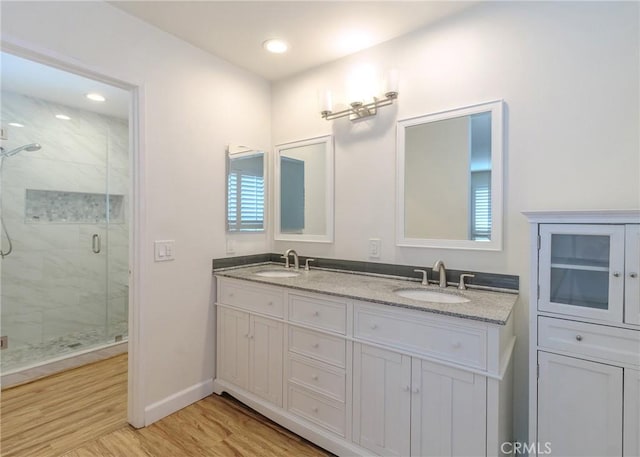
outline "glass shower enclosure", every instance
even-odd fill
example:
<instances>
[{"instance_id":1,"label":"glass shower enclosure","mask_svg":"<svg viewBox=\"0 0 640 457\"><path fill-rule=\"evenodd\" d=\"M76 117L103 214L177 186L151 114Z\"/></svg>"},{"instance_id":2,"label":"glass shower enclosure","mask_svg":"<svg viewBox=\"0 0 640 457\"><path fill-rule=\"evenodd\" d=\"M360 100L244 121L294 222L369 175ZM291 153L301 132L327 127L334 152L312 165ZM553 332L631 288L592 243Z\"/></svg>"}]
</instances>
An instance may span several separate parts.
<instances>
[{"instance_id":1,"label":"glass shower enclosure","mask_svg":"<svg viewBox=\"0 0 640 457\"><path fill-rule=\"evenodd\" d=\"M103 84L3 53L2 58L2 153L0 168L0 215L2 220L0 274L0 332L3 348L0 352L0 374L5 375L84 352L126 341L128 308L129 176L128 105L122 113L100 111L85 98L85 87L101 88ZM60 81L61 86L53 90L51 83Z\"/></svg>"}]
</instances>

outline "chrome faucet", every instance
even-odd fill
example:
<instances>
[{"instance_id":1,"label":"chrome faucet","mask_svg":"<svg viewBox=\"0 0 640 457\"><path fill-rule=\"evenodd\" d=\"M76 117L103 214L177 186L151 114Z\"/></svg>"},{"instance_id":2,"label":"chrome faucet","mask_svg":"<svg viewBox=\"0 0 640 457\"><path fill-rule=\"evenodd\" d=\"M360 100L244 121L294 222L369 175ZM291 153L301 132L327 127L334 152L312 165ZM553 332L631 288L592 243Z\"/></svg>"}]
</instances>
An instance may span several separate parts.
<instances>
[{"instance_id":1,"label":"chrome faucet","mask_svg":"<svg viewBox=\"0 0 640 457\"><path fill-rule=\"evenodd\" d=\"M285 268L289 268L289 256L293 254L294 262L294 269L297 270L299 269L299 258L297 252L293 249L288 249L284 254L282 257L284 257L286 262L285 267Z\"/></svg>"},{"instance_id":2,"label":"chrome faucet","mask_svg":"<svg viewBox=\"0 0 640 457\"><path fill-rule=\"evenodd\" d=\"M441 260L437 260L432 267L433 271L438 271L439 275L439 287L441 288L445 288L447 287L447 283L445 265L443 261Z\"/></svg>"}]
</instances>

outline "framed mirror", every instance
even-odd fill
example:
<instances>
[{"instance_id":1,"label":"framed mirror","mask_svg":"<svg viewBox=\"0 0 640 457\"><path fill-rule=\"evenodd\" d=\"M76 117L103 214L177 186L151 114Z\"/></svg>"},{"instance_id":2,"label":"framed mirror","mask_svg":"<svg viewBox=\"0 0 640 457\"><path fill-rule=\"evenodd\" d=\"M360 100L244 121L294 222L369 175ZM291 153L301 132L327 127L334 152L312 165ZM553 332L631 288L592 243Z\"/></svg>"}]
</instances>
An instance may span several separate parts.
<instances>
[{"instance_id":1,"label":"framed mirror","mask_svg":"<svg viewBox=\"0 0 640 457\"><path fill-rule=\"evenodd\" d=\"M502 250L503 122L503 101L496 101L399 121L397 131L397 246L491 250Z\"/></svg>"},{"instance_id":2,"label":"framed mirror","mask_svg":"<svg viewBox=\"0 0 640 457\"><path fill-rule=\"evenodd\" d=\"M334 152L332 135L278 145L275 150L275 196L274 215L275 225L274 236L276 240L319 242L333 242L334 220L334 172Z\"/></svg>"},{"instance_id":3,"label":"framed mirror","mask_svg":"<svg viewBox=\"0 0 640 457\"><path fill-rule=\"evenodd\" d=\"M250 233L261 232L265 231L265 205L264 152L259 150L237 145L228 145L227 150L227 175L226 222L227 233L240 233L245 232Z\"/></svg>"}]
</instances>

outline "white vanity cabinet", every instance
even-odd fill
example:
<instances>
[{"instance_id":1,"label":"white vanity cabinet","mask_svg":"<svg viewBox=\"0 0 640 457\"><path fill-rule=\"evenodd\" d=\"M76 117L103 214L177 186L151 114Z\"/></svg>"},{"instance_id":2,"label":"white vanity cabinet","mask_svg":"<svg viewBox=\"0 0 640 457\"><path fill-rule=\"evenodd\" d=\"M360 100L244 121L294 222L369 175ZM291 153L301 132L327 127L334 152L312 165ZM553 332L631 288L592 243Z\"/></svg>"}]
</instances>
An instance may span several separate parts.
<instances>
[{"instance_id":1,"label":"white vanity cabinet","mask_svg":"<svg viewBox=\"0 0 640 457\"><path fill-rule=\"evenodd\" d=\"M530 363L529 441L538 451L530 455L622 457L640 455L640 427L639 423L640 407L638 372L640 368L640 303L638 272L640 268L640 211L611 211L607 212L539 212L525 213L531 221L532 254L531 275L532 290L530 304L531 324Z\"/></svg>"},{"instance_id":2,"label":"white vanity cabinet","mask_svg":"<svg viewBox=\"0 0 640 457\"><path fill-rule=\"evenodd\" d=\"M354 348L354 441L377 455L394 456L406 456L410 455L411 421L411 356L358 343Z\"/></svg>"},{"instance_id":3,"label":"white vanity cabinet","mask_svg":"<svg viewBox=\"0 0 640 457\"><path fill-rule=\"evenodd\" d=\"M220 306L217 313L217 377L240 387L277 406L282 406L283 358L283 324L274 319L232 308ZM224 282L219 289L219 298L230 304L242 309L249 309L255 313L259 312L277 317L282 307L283 300L281 291L260 294L260 288L252 288L236 282ZM247 306L244 300L252 300Z\"/></svg>"},{"instance_id":4,"label":"white vanity cabinet","mask_svg":"<svg viewBox=\"0 0 640 457\"><path fill-rule=\"evenodd\" d=\"M501 444L511 440L511 355L515 341L511 316L503 325L281 287L225 277L217 277L217 372L214 387L216 393L228 392L256 410L307 439L338 455L428 456L502 456Z\"/></svg>"},{"instance_id":5,"label":"white vanity cabinet","mask_svg":"<svg viewBox=\"0 0 640 457\"><path fill-rule=\"evenodd\" d=\"M498 444L508 440L509 431L505 416L499 417L499 408L509 402L507 380L500 381L507 369L498 359L512 342L510 328L483 323L431 315L417 311L356 302L354 306L354 338L368 342L354 345L354 440L367 449L380 455L415 456L455 456L502 455ZM488 370L493 376L478 372ZM494 394L501 390L503 398ZM382 345L393 349L381 349Z\"/></svg>"}]
</instances>

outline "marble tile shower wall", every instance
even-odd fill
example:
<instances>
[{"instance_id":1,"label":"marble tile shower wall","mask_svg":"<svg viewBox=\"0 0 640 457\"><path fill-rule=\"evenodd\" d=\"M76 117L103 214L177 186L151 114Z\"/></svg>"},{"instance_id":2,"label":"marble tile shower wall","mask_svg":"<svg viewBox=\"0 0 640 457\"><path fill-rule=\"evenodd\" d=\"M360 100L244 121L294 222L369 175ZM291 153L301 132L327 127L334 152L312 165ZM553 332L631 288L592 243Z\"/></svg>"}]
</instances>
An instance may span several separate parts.
<instances>
[{"instance_id":1,"label":"marble tile shower wall","mask_svg":"<svg viewBox=\"0 0 640 457\"><path fill-rule=\"evenodd\" d=\"M116 328L120 329L127 318L128 250L128 126L127 121L18 94L2 91L2 125L8 128L9 139L2 142L7 149L38 141L43 146L39 151L31 152L26 151L4 160L0 185L2 198L1 209L5 223L13 241L13 253L2 260L1 289L2 334L9 336L9 349L39 344L74 333L108 328L112 338ZM100 194L108 193L122 195L122 218L108 226L104 223L72 222L26 222L26 200L27 190L51 191L69 193ZM101 236L103 250L98 254L92 253L92 238L95 233ZM59 112L72 118L68 122L54 117ZM8 121L23 124L23 128L7 127ZM8 247L3 236L3 251Z\"/></svg>"}]
</instances>

